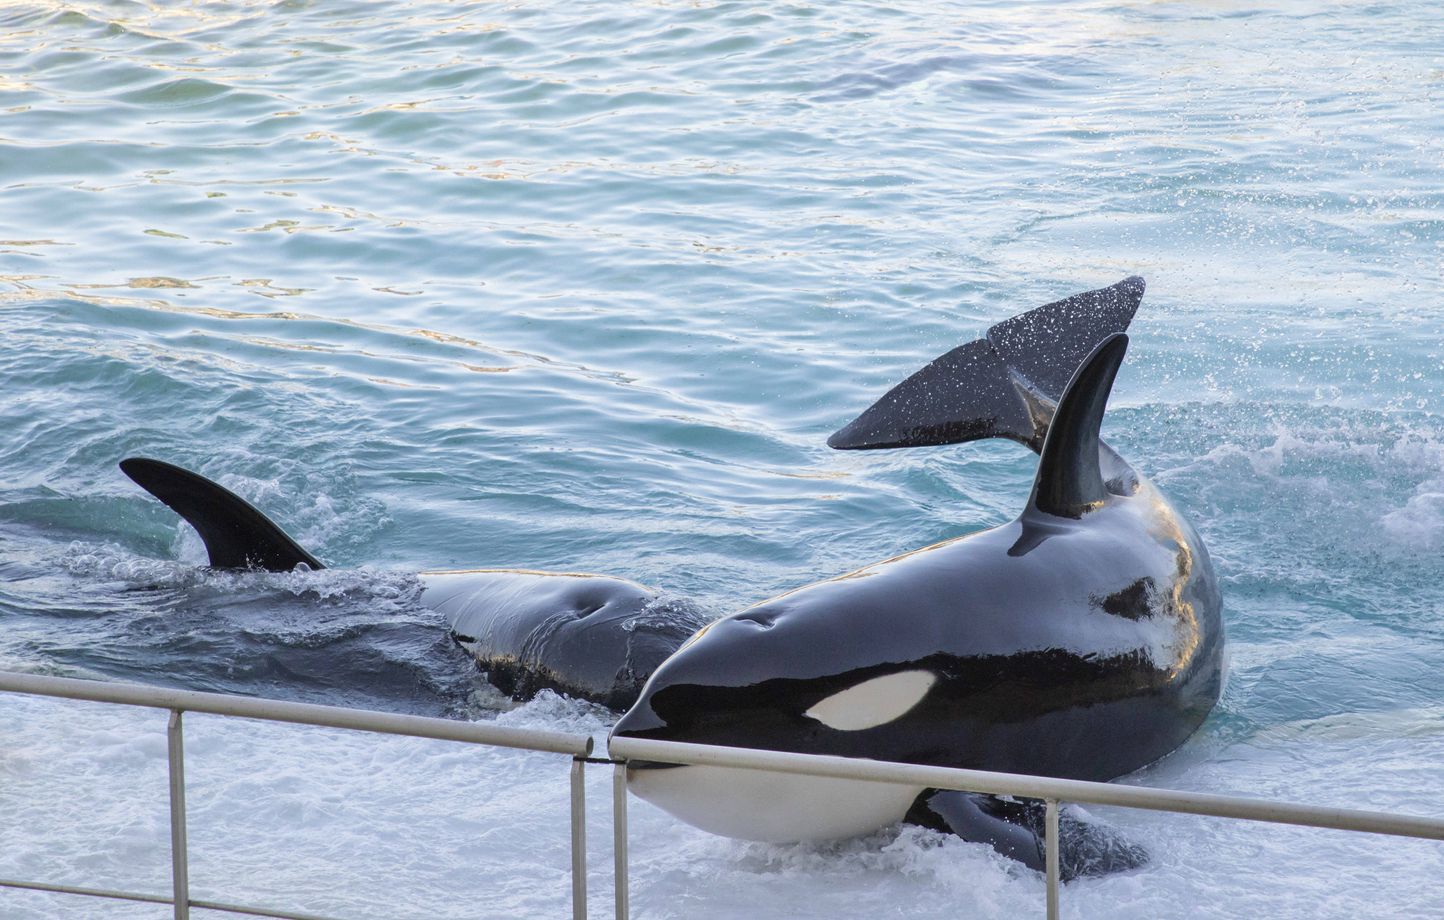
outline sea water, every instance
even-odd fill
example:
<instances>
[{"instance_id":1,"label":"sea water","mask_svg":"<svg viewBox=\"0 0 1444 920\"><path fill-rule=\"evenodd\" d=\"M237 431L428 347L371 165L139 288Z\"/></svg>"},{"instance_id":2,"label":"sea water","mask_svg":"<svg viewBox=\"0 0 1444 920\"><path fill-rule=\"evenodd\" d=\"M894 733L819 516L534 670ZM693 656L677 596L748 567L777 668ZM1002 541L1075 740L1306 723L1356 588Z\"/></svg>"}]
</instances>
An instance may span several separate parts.
<instances>
[{"instance_id":1,"label":"sea water","mask_svg":"<svg viewBox=\"0 0 1444 920\"><path fill-rule=\"evenodd\" d=\"M687 2L18 2L0 10L0 667L605 734L609 713L551 695L515 708L490 690L416 599L418 570L479 565L593 571L631 577L720 614L849 568L1011 518L1027 496L1035 458L1009 443L861 454L828 451L825 437L926 361L1024 308L1141 273L1150 283L1105 426L1108 440L1167 491L1210 546L1225 593L1231 676L1218 710L1182 749L1129 782L1431 815L1444 815L1444 210L1443 18L1432 4L1228 0L929 3ZM361 918L555 917L568 911L565 757L188 716L187 735L192 888L196 896ZM635 917L1012 917L1042 915L1042 879L984 848L909 827L826 845L755 845L705 835L634 799L631 809ZM1437 843L1099 808L1155 856L1147 870L1067 886L1064 915L1079 918L1444 916ZM166 892L169 883L163 713L9 696L0 701L0 877ZM115 468L129 454L195 467L254 501L333 568L283 576L208 573L198 539ZM1 890L0 917L162 917L169 909ZM609 910L610 775L591 769L592 911Z\"/></svg>"}]
</instances>

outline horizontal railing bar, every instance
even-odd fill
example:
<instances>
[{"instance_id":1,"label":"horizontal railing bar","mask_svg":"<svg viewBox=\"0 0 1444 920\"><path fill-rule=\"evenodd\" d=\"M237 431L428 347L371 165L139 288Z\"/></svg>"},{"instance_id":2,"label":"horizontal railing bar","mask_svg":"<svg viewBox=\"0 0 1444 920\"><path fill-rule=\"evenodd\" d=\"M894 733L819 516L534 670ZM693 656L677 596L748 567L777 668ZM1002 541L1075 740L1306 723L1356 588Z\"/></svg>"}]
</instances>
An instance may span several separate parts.
<instances>
[{"instance_id":1,"label":"horizontal railing bar","mask_svg":"<svg viewBox=\"0 0 1444 920\"><path fill-rule=\"evenodd\" d=\"M204 900L199 900L192 898L190 902L193 909L213 911L283 920L334 920L326 916L303 912L296 912L231 904Z\"/></svg>"},{"instance_id":2,"label":"horizontal railing bar","mask_svg":"<svg viewBox=\"0 0 1444 920\"><path fill-rule=\"evenodd\" d=\"M567 733L330 706L102 681L84 680L0 671L0 691L246 718L534 750L585 757L592 752L592 737Z\"/></svg>"},{"instance_id":3,"label":"horizontal railing bar","mask_svg":"<svg viewBox=\"0 0 1444 920\"><path fill-rule=\"evenodd\" d=\"M88 896L97 898L161 904L174 904L173 899L168 896L114 890L0 879L0 887L5 887L53 893ZM278 920L333 920L321 915L192 899L190 903L193 908L237 914L271 918Z\"/></svg>"},{"instance_id":4,"label":"horizontal railing bar","mask_svg":"<svg viewBox=\"0 0 1444 920\"><path fill-rule=\"evenodd\" d=\"M914 786L1134 808L1431 839L1444 839L1444 819L1280 802L1254 798L963 769L884 762L876 760L618 737L608 743L611 756L630 760L720 766L847 779L887 782Z\"/></svg>"},{"instance_id":5,"label":"horizontal railing bar","mask_svg":"<svg viewBox=\"0 0 1444 920\"><path fill-rule=\"evenodd\" d=\"M173 899L168 896L105 889L0 879L0 887L12 888L120 900L161 904L173 904Z\"/></svg>"}]
</instances>

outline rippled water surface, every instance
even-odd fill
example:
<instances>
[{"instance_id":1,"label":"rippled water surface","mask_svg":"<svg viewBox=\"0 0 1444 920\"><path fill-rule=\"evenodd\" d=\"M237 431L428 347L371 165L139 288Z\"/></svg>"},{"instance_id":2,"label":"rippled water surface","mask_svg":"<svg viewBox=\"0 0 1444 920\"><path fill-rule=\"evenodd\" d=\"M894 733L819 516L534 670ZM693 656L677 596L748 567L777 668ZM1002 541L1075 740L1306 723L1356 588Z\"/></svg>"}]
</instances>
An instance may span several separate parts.
<instances>
[{"instance_id":1,"label":"rippled water surface","mask_svg":"<svg viewBox=\"0 0 1444 920\"><path fill-rule=\"evenodd\" d=\"M1432 5L1245 0L932 3L343 3L8 3L0 18L0 667L605 732L607 713L551 697L505 713L415 596L421 568L503 566L607 572L646 582L720 613L850 567L1013 517L1028 492L1034 458L1007 443L859 455L829 452L824 438L908 372L1007 315L1136 273L1150 282L1106 427L1109 440L1167 490L1207 539L1225 587L1233 666L1224 702L1196 738L1137 782L1444 815L1444 110L1444 20ZM560 916L567 910L565 764L544 756L194 718L189 733L193 885L199 896L359 917ZM712 838L634 801L634 906L637 917L1025 916L1041 912L1042 882L984 849L909 828L828 846L764 846ZM1072 917L1444 916L1437 884L1444 856L1435 844L1124 812L1108 815L1156 855L1152 869L1068 887ZM164 738L155 714L15 698L0 707L0 876L166 890ZM287 576L209 574L199 541L115 469L131 453L196 467L255 501L334 568ZM166 910L0 892L3 917L166 917ZM607 777L592 771L593 911L609 910Z\"/></svg>"}]
</instances>

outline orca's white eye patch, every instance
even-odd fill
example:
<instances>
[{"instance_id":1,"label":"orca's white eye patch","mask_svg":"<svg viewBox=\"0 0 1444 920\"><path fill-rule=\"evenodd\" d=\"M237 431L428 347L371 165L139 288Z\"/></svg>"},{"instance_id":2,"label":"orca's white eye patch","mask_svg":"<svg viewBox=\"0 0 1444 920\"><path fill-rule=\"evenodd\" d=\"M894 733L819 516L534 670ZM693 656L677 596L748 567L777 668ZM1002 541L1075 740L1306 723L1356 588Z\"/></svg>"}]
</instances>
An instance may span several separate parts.
<instances>
[{"instance_id":1,"label":"orca's white eye patch","mask_svg":"<svg viewBox=\"0 0 1444 920\"><path fill-rule=\"evenodd\" d=\"M831 695L809 709L803 714L834 729L846 731L857 731L888 723L904 715L921 701L936 681L936 674L925 670L910 670L870 679Z\"/></svg>"}]
</instances>

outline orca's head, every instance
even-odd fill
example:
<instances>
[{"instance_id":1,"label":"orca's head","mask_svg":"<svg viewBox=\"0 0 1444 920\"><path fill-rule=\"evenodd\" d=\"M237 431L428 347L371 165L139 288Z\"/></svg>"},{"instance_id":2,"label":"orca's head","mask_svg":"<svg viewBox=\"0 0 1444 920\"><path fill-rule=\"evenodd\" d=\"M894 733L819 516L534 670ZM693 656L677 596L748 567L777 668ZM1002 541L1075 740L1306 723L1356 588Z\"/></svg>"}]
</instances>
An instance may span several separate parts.
<instances>
[{"instance_id":1,"label":"orca's head","mask_svg":"<svg viewBox=\"0 0 1444 920\"><path fill-rule=\"evenodd\" d=\"M873 630L849 630L846 616L829 615L812 604L793 604L788 597L724 618L702 629L654 672L637 702L612 729L615 736L928 763L939 742L930 727L946 716L946 705L937 693L943 681L935 659L916 660ZM726 836L775 841L834 838L866 833L900 820L921 789L893 785L704 766L673 766L632 762L627 775L631 791L696 826Z\"/></svg>"}]
</instances>

